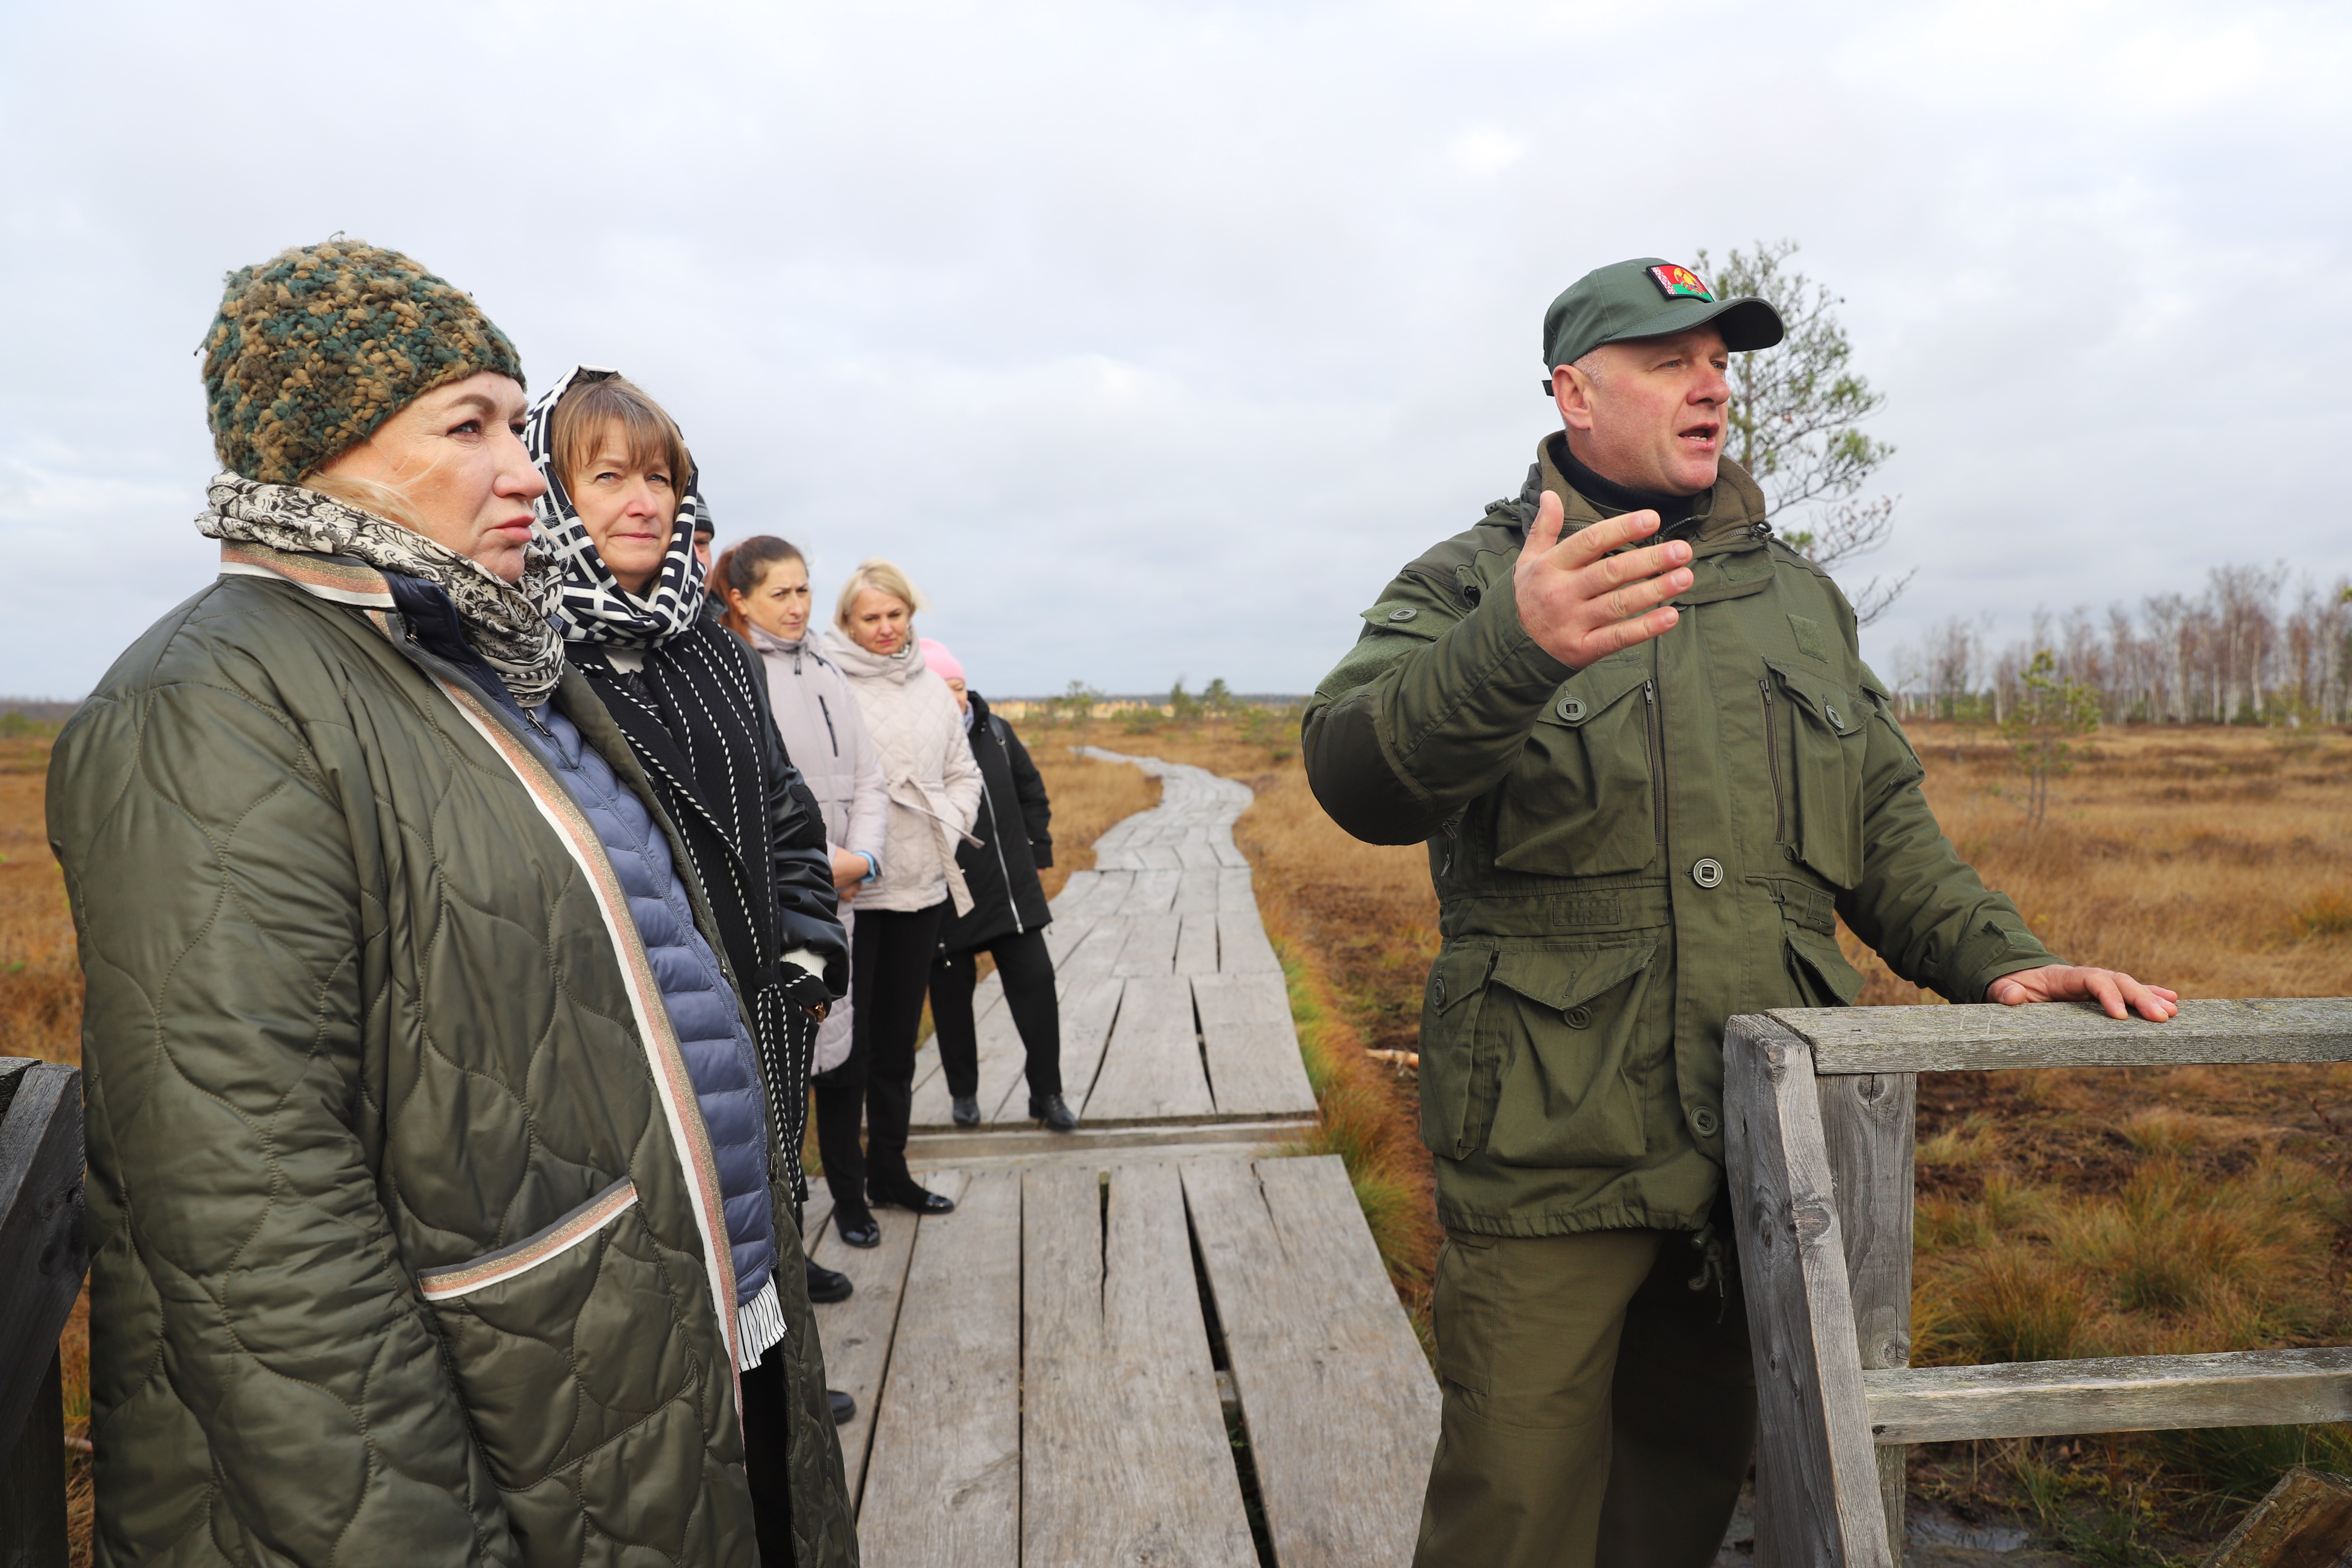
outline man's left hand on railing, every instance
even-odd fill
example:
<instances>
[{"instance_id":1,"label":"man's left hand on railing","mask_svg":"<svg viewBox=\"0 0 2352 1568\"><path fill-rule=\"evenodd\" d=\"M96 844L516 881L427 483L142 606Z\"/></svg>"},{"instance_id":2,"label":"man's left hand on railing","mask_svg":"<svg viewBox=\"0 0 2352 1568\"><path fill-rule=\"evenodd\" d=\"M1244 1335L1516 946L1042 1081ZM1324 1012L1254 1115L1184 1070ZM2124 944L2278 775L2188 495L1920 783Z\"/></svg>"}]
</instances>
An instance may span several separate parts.
<instances>
[{"instance_id":1,"label":"man's left hand on railing","mask_svg":"<svg viewBox=\"0 0 2352 1568\"><path fill-rule=\"evenodd\" d=\"M2053 964L2000 976L1988 986L1987 1000L2013 1006L2029 1003L2090 1000L2098 1003L2109 1017L2121 1019L2136 1012L2141 1018L2156 1022L2168 1021L2178 1013L2178 993L2162 987L2143 984L2129 974L2111 970L2059 964Z\"/></svg>"}]
</instances>

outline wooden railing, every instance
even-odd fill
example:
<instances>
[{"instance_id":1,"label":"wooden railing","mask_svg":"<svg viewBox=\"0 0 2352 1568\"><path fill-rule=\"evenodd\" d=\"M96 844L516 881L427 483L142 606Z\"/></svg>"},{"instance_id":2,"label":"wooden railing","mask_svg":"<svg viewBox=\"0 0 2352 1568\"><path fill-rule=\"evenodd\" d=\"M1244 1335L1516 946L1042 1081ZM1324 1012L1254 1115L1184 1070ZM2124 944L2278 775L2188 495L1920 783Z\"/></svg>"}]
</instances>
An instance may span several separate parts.
<instances>
[{"instance_id":1,"label":"wooden railing","mask_svg":"<svg viewBox=\"0 0 2352 1568\"><path fill-rule=\"evenodd\" d=\"M61 1367L57 1343L88 1268L83 1195L85 1159L80 1072L75 1068L22 1058L0 1058L0 1563L14 1568L64 1568L68 1561Z\"/></svg>"},{"instance_id":2,"label":"wooden railing","mask_svg":"<svg viewBox=\"0 0 2352 1568\"><path fill-rule=\"evenodd\" d=\"M2352 1420L2352 1347L1910 1369L1916 1075L1923 1071L2352 1061L2352 999L2190 1002L2168 1024L2109 1019L2088 1008L2062 1005L1787 1010L1731 1019L1725 1037L1727 1154L1756 1363L1759 1411L1757 1558L1765 1568L1891 1568L1901 1560L1906 1443L2099 1432Z\"/></svg>"}]
</instances>

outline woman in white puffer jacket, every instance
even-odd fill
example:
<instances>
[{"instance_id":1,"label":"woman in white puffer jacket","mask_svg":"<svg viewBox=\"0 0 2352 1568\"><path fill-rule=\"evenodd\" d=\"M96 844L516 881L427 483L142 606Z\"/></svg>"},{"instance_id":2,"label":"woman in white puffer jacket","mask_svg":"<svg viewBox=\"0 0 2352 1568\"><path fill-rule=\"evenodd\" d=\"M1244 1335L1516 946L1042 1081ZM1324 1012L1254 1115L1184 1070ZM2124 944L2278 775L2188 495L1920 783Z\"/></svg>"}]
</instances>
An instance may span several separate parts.
<instances>
[{"instance_id":1,"label":"woman in white puffer jacket","mask_svg":"<svg viewBox=\"0 0 2352 1568\"><path fill-rule=\"evenodd\" d=\"M905 1163L916 1043L940 922L950 906L961 914L971 904L953 850L970 834L982 801L982 783L965 734L961 708L944 680L926 668L913 626L920 595L900 570L885 560L863 563L844 586L824 652L849 679L887 784L890 805L880 874L858 892L852 958L853 1043L849 1058L819 1086L817 1106L820 1144L842 1237L854 1245L873 1245L879 1237L865 1202L853 1205L856 1173L863 1172L866 1200L933 1215L950 1211L953 1202L916 1184ZM846 1091L862 1080L866 1138L862 1161L857 1158L857 1107ZM833 1177L838 1158L845 1179Z\"/></svg>"}]
</instances>

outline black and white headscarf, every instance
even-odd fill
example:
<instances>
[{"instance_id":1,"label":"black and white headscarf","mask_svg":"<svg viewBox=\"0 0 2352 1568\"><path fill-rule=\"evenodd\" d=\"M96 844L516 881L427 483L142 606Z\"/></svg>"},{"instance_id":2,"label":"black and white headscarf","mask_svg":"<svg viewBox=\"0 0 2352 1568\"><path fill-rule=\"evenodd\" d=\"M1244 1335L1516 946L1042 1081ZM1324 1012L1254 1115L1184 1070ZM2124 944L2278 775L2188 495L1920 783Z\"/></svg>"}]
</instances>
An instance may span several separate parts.
<instances>
[{"instance_id":1,"label":"black and white headscarf","mask_svg":"<svg viewBox=\"0 0 2352 1568\"><path fill-rule=\"evenodd\" d=\"M475 561L400 524L301 486L261 482L223 471L208 486L206 509L195 521L198 531L212 538L261 544L276 550L350 558L435 584L446 592L459 618L466 639L498 673L518 702L528 708L545 702L562 678L565 653L550 620L556 585L551 565L536 541L527 552L524 576L510 585Z\"/></svg>"},{"instance_id":2,"label":"black and white headscarf","mask_svg":"<svg viewBox=\"0 0 2352 1568\"><path fill-rule=\"evenodd\" d=\"M530 405L522 438L549 487L534 506L537 541L547 547L560 583L552 621L563 640L625 649L657 647L694 626L702 614L706 595L705 573L692 548L696 531L708 527L709 511L693 473L679 477L683 499L661 570L644 595L631 595L612 575L583 523L556 468L551 440L552 416L560 401L574 385L617 376L620 372L577 365Z\"/></svg>"}]
</instances>

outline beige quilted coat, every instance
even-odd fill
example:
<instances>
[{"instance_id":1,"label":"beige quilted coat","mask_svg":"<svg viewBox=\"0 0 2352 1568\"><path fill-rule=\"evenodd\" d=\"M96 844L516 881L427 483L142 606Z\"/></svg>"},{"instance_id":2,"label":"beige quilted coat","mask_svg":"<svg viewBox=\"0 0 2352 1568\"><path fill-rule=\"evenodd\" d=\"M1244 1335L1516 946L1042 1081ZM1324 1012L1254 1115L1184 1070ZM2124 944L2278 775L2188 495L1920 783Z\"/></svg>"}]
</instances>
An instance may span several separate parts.
<instances>
[{"instance_id":1,"label":"beige quilted coat","mask_svg":"<svg viewBox=\"0 0 2352 1568\"><path fill-rule=\"evenodd\" d=\"M927 668L919 642L893 658L877 657L829 628L825 653L849 678L888 784L891 805L881 875L860 892L855 905L860 910L913 911L951 899L956 915L966 913L972 905L953 850L959 840L970 838L983 794L981 775L965 734L962 712L943 679Z\"/></svg>"}]
</instances>

